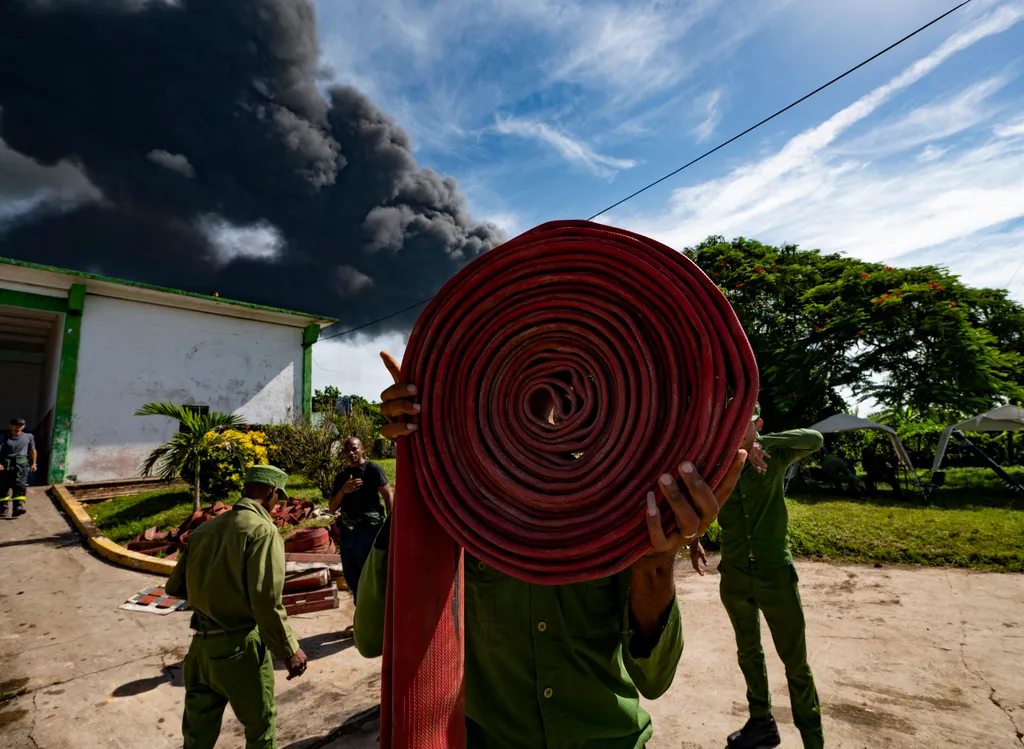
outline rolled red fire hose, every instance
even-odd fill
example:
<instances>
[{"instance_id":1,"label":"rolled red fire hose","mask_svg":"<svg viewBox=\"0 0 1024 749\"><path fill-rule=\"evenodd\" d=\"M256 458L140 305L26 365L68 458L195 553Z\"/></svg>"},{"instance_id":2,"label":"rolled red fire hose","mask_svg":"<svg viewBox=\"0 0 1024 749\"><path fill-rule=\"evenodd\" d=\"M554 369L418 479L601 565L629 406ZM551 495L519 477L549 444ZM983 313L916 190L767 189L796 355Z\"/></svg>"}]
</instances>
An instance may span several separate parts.
<instances>
[{"instance_id":1,"label":"rolled red fire hose","mask_svg":"<svg viewBox=\"0 0 1024 749\"><path fill-rule=\"evenodd\" d=\"M649 549L644 499L660 475L691 459L712 488L722 480L738 448L757 399L758 373L750 345L726 297L696 265L677 251L637 234L594 223L574 221L544 224L479 257L448 282L419 318L405 352L402 377L420 388L423 413L417 433L399 443L396 509L392 519L382 691L381 747L397 749L457 749L464 746L462 549L515 578L542 584L560 584L601 578L625 569ZM533 410L539 391L547 391L556 401L554 425ZM662 517L673 517L663 501Z\"/></svg>"}]
</instances>

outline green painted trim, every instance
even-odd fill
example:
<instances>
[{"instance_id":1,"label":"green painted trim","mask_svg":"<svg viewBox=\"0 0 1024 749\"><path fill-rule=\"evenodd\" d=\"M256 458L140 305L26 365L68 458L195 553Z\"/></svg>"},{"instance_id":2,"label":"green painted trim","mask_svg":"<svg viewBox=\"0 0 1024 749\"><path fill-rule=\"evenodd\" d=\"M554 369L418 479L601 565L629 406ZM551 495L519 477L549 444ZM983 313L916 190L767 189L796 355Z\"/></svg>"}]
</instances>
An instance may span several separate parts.
<instances>
[{"instance_id":1,"label":"green painted trim","mask_svg":"<svg viewBox=\"0 0 1024 749\"><path fill-rule=\"evenodd\" d=\"M20 260L0 257L0 264L52 272L83 279L100 281L185 297L206 300L230 305L299 317L320 319L329 324L335 324L339 320L286 309L261 305L163 287L94 274L86 273L74 270L38 264Z\"/></svg>"},{"instance_id":2,"label":"green painted trim","mask_svg":"<svg viewBox=\"0 0 1024 749\"><path fill-rule=\"evenodd\" d=\"M67 469L67 461L71 438L73 412L77 375L79 348L85 298L85 286L76 283L69 291L68 310L65 315L59 365L57 395L54 413L52 442L49 461L48 483L59 484L64 481Z\"/></svg>"},{"instance_id":3,"label":"green painted trim","mask_svg":"<svg viewBox=\"0 0 1024 749\"><path fill-rule=\"evenodd\" d=\"M68 300L64 298L47 296L16 290L0 288L0 306L8 306L53 312L66 312L68 305Z\"/></svg>"},{"instance_id":4,"label":"green painted trim","mask_svg":"<svg viewBox=\"0 0 1024 749\"><path fill-rule=\"evenodd\" d=\"M304 418L309 419L312 415L312 346L318 340L320 332L319 325L307 325L303 330L302 340L303 354L302 389L302 411Z\"/></svg>"},{"instance_id":5,"label":"green painted trim","mask_svg":"<svg viewBox=\"0 0 1024 749\"><path fill-rule=\"evenodd\" d=\"M45 353L37 352L31 352L12 350L0 350L0 362L9 363L45 364Z\"/></svg>"}]
</instances>

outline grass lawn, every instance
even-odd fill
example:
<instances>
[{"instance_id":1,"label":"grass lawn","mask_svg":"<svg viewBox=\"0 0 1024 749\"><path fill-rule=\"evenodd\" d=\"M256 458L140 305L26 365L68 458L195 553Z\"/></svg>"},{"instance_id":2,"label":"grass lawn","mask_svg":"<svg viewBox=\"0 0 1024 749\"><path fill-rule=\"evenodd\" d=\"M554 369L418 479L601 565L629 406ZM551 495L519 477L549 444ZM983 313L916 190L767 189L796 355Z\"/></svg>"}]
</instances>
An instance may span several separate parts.
<instances>
[{"instance_id":1,"label":"grass lawn","mask_svg":"<svg viewBox=\"0 0 1024 749\"><path fill-rule=\"evenodd\" d=\"M923 503L917 495L898 501L890 494L862 500L838 497L828 490L803 490L787 500L790 517L791 546L796 556L868 563L876 562L949 566L1024 572L1024 500L1016 500L988 469L950 469L945 487L934 494L930 503ZM186 489L150 492L87 506L87 511L108 538L122 544L151 526L166 530L176 527L191 514L192 492ZM289 493L323 504L319 491L300 475L289 481ZM380 460L391 483L395 482L395 460ZM328 520L318 519L305 522L303 527L328 525ZM1024 468L1009 470L1018 481L1024 482Z\"/></svg>"},{"instance_id":2,"label":"grass lawn","mask_svg":"<svg viewBox=\"0 0 1024 749\"><path fill-rule=\"evenodd\" d=\"M878 497L862 499L842 498L824 490L796 492L787 502L790 519L790 541L794 555L835 560L935 565L1024 572L1024 500L1016 498L988 468L949 469L945 485L925 503L917 494L901 500L887 492ZM1024 468L1009 468L1007 472L1019 482L1024 483Z\"/></svg>"},{"instance_id":3,"label":"grass lawn","mask_svg":"<svg viewBox=\"0 0 1024 749\"><path fill-rule=\"evenodd\" d=\"M106 537L119 544L125 544L150 527L155 527L161 530L170 530L177 527L192 514L192 489L179 489L155 491L115 498L104 502L86 505L87 512ZM304 476L291 476L288 486L288 493L292 496L308 499L317 504L325 504L318 490ZM395 459L379 461L392 484L395 480ZM331 521L323 519L311 519L297 527L313 527L329 525ZM283 533L292 532L294 525L281 529ZM233 502L238 496L231 496L224 501Z\"/></svg>"}]
</instances>

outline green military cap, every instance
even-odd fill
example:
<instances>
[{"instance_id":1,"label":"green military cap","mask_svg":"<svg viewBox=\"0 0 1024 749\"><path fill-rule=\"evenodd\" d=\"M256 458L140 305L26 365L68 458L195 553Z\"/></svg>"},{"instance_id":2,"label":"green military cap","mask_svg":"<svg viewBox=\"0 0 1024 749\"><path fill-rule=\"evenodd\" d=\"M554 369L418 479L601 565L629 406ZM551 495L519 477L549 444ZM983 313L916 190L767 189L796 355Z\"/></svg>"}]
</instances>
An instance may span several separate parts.
<instances>
[{"instance_id":1,"label":"green military cap","mask_svg":"<svg viewBox=\"0 0 1024 749\"><path fill-rule=\"evenodd\" d=\"M245 476L244 483L251 483L267 485L277 488L281 499L286 502L289 498L285 489L288 479L288 474L282 470L276 467L267 465L254 465L247 469Z\"/></svg>"}]
</instances>

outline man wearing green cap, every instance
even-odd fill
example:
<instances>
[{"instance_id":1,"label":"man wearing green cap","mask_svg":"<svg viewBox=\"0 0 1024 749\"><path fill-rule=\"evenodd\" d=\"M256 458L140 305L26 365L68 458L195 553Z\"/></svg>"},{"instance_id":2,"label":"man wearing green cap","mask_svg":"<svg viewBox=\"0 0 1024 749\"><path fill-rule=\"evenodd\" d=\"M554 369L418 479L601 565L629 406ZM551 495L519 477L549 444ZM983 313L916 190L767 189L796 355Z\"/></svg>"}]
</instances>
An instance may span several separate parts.
<instances>
[{"instance_id":1,"label":"man wearing green cap","mask_svg":"<svg viewBox=\"0 0 1024 749\"><path fill-rule=\"evenodd\" d=\"M778 655L785 666L794 722L807 749L824 747L819 700L807 659L804 616L788 539L788 515L784 498L784 478L789 466L818 450L824 442L821 433L810 429L800 429L760 436L763 425L758 404L741 447L748 451L749 461L744 468L730 501L723 506L717 518L722 530L722 558L719 566L721 598L733 625L737 643L739 665L745 677L750 718L744 727L727 738L728 749L758 749L777 746L782 742L772 713L765 660L760 637L760 613L765 615ZM698 539L689 548L694 569L702 575L706 556Z\"/></svg>"},{"instance_id":2,"label":"man wearing green cap","mask_svg":"<svg viewBox=\"0 0 1024 749\"><path fill-rule=\"evenodd\" d=\"M282 598L285 573L284 545L269 513L278 500L287 501L285 489L288 474L273 466L254 466L247 470L241 499L227 512L202 524L193 533L164 589L170 595L187 598L193 613L190 625L195 632L184 666L185 706L182 726L185 749L213 749L219 736L224 708L228 703L245 729L246 749L273 749L277 746L272 655L286 664L290 679L304 674L307 659L289 628Z\"/></svg>"}]
</instances>

